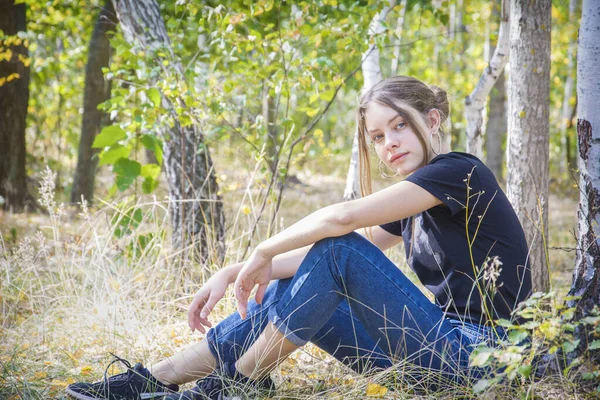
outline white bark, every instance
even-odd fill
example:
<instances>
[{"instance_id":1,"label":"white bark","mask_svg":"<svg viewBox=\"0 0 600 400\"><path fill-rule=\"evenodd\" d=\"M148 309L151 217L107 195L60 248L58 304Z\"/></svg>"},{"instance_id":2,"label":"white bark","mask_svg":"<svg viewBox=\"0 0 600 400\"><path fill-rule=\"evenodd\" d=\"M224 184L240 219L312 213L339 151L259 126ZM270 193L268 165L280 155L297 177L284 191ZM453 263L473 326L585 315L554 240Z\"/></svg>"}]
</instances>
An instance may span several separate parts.
<instances>
[{"instance_id":1,"label":"white bark","mask_svg":"<svg viewBox=\"0 0 600 400\"><path fill-rule=\"evenodd\" d=\"M397 20L396 33L395 43L393 55L392 59L391 70L390 75L393 76L397 75L398 66L400 55L402 34L407 5L407 0L402 0L400 7L400 14Z\"/></svg>"},{"instance_id":2,"label":"white bark","mask_svg":"<svg viewBox=\"0 0 600 400\"><path fill-rule=\"evenodd\" d=\"M363 88L363 93L382 80L382 76L380 64L379 49L374 41L362 56L362 70L364 79ZM358 130L355 128L351 159L347 177L343 200L346 201L352 200L359 197L360 193L360 186L358 138ZM382 9L373 19L370 23L368 37L370 42L377 35L383 33L385 29L382 23L385 19L390 11L396 4L396 0L390 0L389 5Z\"/></svg>"},{"instance_id":3,"label":"white bark","mask_svg":"<svg viewBox=\"0 0 600 400\"><path fill-rule=\"evenodd\" d=\"M598 110L600 98L600 4L597 0L583 0L582 17L579 33L579 40L577 66L578 122L580 177L580 198L578 214L579 234L576 256L576 262L570 295L581 296L577 306L578 314L583 317L600 304L600 139L600 114Z\"/></svg>"},{"instance_id":4,"label":"white bark","mask_svg":"<svg viewBox=\"0 0 600 400\"><path fill-rule=\"evenodd\" d=\"M467 122L467 151L481 159L483 158L482 139L483 113L486 99L491 90L494 86L499 76L503 71L508 60L508 56L510 48L510 0L503 0L500 25L497 46L487 68L484 71L477 85L473 91L465 100L465 115Z\"/></svg>"},{"instance_id":5,"label":"white bark","mask_svg":"<svg viewBox=\"0 0 600 400\"><path fill-rule=\"evenodd\" d=\"M533 288L537 291L546 291L549 287L549 275L546 260L547 226L548 214L549 113L551 4L551 0L542 0L534 2L527 0L512 0L510 17L511 25L509 104L507 158L507 195L521 222L530 248L528 264L531 270Z\"/></svg>"}]
</instances>

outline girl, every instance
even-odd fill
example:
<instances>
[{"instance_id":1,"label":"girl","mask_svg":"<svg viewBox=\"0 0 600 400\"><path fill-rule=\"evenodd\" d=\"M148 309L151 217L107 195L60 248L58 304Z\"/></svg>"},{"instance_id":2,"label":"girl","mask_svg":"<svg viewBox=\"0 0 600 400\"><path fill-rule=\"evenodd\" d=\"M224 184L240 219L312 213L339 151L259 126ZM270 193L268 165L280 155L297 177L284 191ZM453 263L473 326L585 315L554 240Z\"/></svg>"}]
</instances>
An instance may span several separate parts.
<instances>
[{"instance_id":1,"label":"girl","mask_svg":"<svg viewBox=\"0 0 600 400\"><path fill-rule=\"evenodd\" d=\"M168 399L222 398L236 389L273 390L268 371L309 340L361 374L385 369L402 360L401 378L409 384L423 384L435 390L446 384L456 384L483 371L468 370L468 357L474 346L486 341L490 346L504 332L492 322L499 318L511 319L511 312L531 291L530 275L526 263L528 250L523 230L511 206L490 170L475 156L450 151L446 146L442 126L450 111L445 91L411 77L398 76L382 81L362 95L357 113L361 167L361 187L363 198L322 208L257 246L247 261L220 269L195 295L188 312L189 327L203 333L212 326L207 316L224 295L228 285L233 283L239 311L209 330L204 341L147 369L140 364L133 366L117 357L128 368L127 372L92 384L79 383L68 386L67 392L78 399L138 399L164 396ZM435 298L434 304L381 252L404 241L408 264ZM408 178L371 195L369 152L376 152L380 168ZM178 394L178 384L200 378L194 388ZM258 285L254 301L248 301L251 292Z\"/></svg>"}]
</instances>

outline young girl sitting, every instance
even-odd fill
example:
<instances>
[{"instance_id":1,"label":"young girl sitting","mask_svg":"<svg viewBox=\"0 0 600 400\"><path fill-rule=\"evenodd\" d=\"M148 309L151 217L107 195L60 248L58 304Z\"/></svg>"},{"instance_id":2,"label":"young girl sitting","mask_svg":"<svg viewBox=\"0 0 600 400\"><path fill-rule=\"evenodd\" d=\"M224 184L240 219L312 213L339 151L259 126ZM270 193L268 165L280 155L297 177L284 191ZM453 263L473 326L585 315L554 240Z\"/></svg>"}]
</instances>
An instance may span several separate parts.
<instances>
[{"instance_id":1,"label":"young girl sitting","mask_svg":"<svg viewBox=\"0 0 600 400\"><path fill-rule=\"evenodd\" d=\"M233 282L239 310L208 331L205 340L147 369L138 363L133 367L123 359L128 371L91 384L78 382L67 387L67 394L79 399L221 399L237 390L274 390L268 373L295 350L310 341L359 373L370 373L402 363L401 377L406 383L436 390L486 372L468 369L469 353L480 343L492 344L505 333L493 323L498 318L511 319L511 312L531 291L530 273L526 264L528 249L523 230L511 206L491 171L476 156L450 151L446 146L442 126L450 111L445 91L411 77L398 76L380 82L362 95L357 114L359 134L362 198L320 209L257 246L246 262L227 266L213 275L194 297L187 314L190 328L205 333L212 325L207 316ZM408 264L436 300L433 304L382 252L403 241ZM408 178L371 194L370 152L376 153L380 169ZM199 379L192 389L179 393L177 385ZM254 301L249 301L250 292L258 286Z\"/></svg>"}]
</instances>

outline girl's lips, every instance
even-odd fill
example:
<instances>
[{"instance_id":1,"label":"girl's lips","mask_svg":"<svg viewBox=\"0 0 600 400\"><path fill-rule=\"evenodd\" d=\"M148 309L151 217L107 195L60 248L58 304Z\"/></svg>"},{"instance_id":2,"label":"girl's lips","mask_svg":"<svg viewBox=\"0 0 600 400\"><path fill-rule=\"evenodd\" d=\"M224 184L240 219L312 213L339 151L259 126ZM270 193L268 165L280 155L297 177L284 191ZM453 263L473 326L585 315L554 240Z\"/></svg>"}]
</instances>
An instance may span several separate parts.
<instances>
[{"instance_id":1,"label":"girl's lips","mask_svg":"<svg viewBox=\"0 0 600 400\"><path fill-rule=\"evenodd\" d=\"M404 153L400 153L396 154L391 157L390 162L392 163L400 159L404 158L408 153L408 152Z\"/></svg>"}]
</instances>

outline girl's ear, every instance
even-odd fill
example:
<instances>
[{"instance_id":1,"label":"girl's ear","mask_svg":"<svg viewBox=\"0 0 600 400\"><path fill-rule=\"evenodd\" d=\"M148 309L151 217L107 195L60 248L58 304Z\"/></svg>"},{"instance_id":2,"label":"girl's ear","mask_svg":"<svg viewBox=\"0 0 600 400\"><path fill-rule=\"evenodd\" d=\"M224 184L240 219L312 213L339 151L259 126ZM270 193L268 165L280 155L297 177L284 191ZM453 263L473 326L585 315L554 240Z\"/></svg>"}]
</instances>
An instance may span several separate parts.
<instances>
[{"instance_id":1,"label":"girl's ear","mask_svg":"<svg viewBox=\"0 0 600 400\"><path fill-rule=\"evenodd\" d=\"M441 123L441 117L439 112L437 109L433 109L428 112L428 122L430 127L434 132L439 130Z\"/></svg>"}]
</instances>

